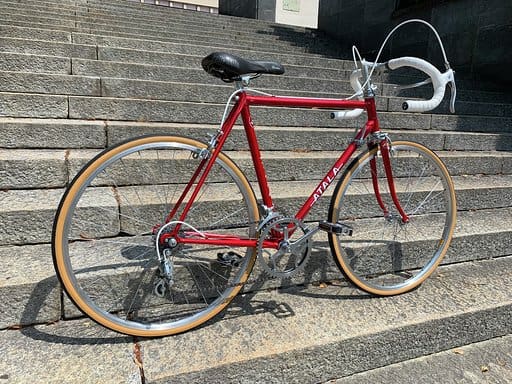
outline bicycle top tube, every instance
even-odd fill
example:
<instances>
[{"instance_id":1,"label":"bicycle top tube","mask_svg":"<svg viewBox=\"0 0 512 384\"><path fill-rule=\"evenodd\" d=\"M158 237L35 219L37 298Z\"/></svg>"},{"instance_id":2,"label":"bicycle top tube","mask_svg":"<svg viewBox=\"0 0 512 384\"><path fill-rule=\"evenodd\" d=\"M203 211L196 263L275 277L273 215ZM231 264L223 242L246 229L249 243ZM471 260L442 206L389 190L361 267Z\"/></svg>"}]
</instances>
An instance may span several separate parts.
<instances>
[{"instance_id":1,"label":"bicycle top tube","mask_svg":"<svg viewBox=\"0 0 512 384\"><path fill-rule=\"evenodd\" d=\"M370 96L362 100L352 100L325 98L295 97L285 96L263 95L256 95L248 94L244 90L245 96L242 102L249 106L288 107L333 110L359 110L366 111L367 115L367 123L356 133L355 140L364 139L368 134L373 133L379 130L379 124L374 95Z\"/></svg>"}]
</instances>

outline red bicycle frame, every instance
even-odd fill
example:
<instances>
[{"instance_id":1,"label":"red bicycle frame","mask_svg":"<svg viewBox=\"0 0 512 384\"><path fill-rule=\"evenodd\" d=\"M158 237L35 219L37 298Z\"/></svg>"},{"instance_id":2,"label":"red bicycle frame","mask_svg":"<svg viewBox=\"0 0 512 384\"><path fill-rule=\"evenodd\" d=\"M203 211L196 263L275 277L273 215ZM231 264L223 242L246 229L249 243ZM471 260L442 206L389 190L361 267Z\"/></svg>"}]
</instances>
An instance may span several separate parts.
<instances>
[{"instance_id":1,"label":"red bicycle frame","mask_svg":"<svg viewBox=\"0 0 512 384\"><path fill-rule=\"evenodd\" d=\"M264 205L269 208L273 208L273 203L261 154L250 112L250 106L290 107L333 110L348 109L362 109L366 111L368 117L364 127L358 130L354 138L310 195L294 217L302 221L334 180L336 176L358 148L360 142L369 135L380 131L374 97L369 97L364 100L350 100L319 98L304 98L277 96L249 95L243 90L237 94L236 101L217 136L216 141L210 150L208 156L204 157L175 206L168 216L167 222L171 221L188 194L192 192L178 220L185 221L187 213L191 207L223 147L239 116L242 118L259 187ZM240 238L231 235L224 235L203 233L200 237L196 232L186 232L187 236L183 237L178 236L180 225L178 224L171 233L162 235L161 241L173 236L179 243L186 243L230 246L235 247L255 247L258 239ZM385 139L378 143L381 150L386 176L393 201L400 213L404 222L408 221L408 217L400 206L395 190L389 157L389 145ZM381 197L376 169L375 160L371 160L373 189L377 200L385 215L388 211ZM279 241L267 240L262 244L266 247L277 248Z\"/></svg>"}]
</instances>

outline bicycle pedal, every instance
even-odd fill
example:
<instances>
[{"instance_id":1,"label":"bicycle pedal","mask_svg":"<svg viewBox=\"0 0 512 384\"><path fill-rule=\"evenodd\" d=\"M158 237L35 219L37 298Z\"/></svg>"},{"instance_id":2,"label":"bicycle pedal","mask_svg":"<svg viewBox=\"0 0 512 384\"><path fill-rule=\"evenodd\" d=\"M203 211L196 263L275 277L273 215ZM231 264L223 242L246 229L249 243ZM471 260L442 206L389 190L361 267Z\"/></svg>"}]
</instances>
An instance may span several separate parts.
<instances>
[{"instance_id":1,"label":"bicycle pedal","mask_svg":"<svg viewBox=\"0 0 512 384\"><path fill-rule=\"evenodd\" d=\"M228 251L230 252L221 253L217 253L217 261L221 264L225 266L231 266L238 267L242 258L242 256L241 256L236 253L232 251Z\"/></svg>"},{"instance_id":2,"label":"bicycle pedal","mask_svg":"<svg viewBox=\"0 0 512 384\"><path fill-rule=\"evenodd\" d=\"M349 225L338 222L337 223L333 223L325 221L321 221L320 223L319 221L319 228L324 231L337 235L339 235L352 236L353 232L353 228Z\"/></svg>"}]
</instances>

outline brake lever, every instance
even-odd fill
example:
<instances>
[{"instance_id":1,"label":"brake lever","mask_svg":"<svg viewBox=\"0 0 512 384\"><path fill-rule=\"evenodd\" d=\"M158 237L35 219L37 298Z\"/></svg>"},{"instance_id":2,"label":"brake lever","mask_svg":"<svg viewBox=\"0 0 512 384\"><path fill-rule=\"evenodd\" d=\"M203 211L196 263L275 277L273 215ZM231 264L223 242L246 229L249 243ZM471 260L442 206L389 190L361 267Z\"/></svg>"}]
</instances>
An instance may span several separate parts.
<instances>
[{"instance_id":1,"label":"brake lever","mask_svg":"<svg viewBox=\"0 0 512 384\"><path fill-rule=\"evenodd\" d=\"M456 90L455 77L455 73L452 69L450 79L448 82L448 84L450 88L451 93L450 102L450 111L453 115L455 112L455 104L457 92Z\"/></svg>"}]
</instances>

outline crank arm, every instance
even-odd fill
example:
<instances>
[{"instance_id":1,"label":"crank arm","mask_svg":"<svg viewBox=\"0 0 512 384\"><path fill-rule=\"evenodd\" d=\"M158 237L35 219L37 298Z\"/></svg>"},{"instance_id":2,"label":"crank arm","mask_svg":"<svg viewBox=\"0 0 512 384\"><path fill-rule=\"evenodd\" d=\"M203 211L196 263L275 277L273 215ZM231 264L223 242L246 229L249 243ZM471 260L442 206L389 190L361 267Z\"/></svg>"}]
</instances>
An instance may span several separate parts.
<instances>
[{"instance_id":1,"label":"crank arm","mask_svg":"<svg viewBox=\"0 0 512 384\"><path fill-rule=\"evenodd\" d=\"M320 228L316 227L306 233L298 239L289 245L290 250L294 253L298 250L300 251L303 246L303 244L313 236Z\"/></svg>"}]
</instances>

